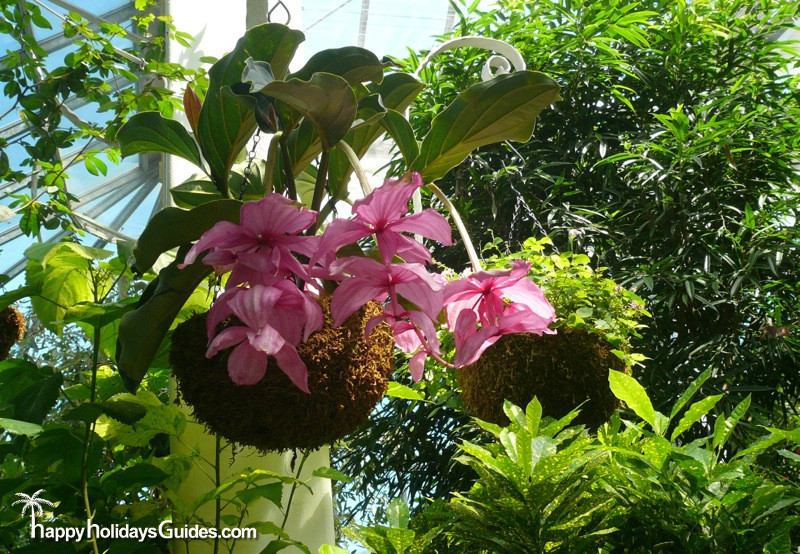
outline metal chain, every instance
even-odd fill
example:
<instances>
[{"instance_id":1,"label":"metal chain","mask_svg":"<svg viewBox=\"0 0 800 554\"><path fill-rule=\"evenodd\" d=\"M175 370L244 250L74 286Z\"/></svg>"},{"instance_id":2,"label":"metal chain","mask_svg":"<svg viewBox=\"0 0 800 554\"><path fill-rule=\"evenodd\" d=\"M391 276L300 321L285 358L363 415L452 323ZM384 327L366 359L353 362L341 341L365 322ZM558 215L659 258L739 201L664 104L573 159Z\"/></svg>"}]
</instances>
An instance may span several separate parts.
<instances>
[{"instance_id":1,"label":"metal chain","mask_svg":"<svg viewBox=\"0 0 800 554\"><path fill-rule=\"evenodd\" d=\"M243 172L243 180L240 186L239 200L241 201L247 189L252 170L252 165L256 156L256 149L261 137L261 130L257 129L253 137L253 142L252 147L247 154L247 164Z\"/></svg>"}]
</instances>

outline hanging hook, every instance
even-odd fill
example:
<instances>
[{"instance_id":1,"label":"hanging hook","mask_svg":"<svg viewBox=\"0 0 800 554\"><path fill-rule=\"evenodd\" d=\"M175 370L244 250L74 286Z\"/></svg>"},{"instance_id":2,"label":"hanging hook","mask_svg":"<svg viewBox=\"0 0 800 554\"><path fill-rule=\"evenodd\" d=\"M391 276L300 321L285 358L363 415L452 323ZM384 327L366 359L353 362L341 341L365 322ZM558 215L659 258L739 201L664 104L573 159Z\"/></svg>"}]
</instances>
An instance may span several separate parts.
<instances>
[{"instance_id":1,"label":"hanging hook","mask_svg":"<svg viewBox=\"0 0 800 554\"><path fill-rule=\"evenodd\" d=\"M273 13L281 7L286 16L286 20L284 24L288 26L291 21L291 14L288 8L282 0L278 0L276 4L271 8L268 7L267 18L267 22L274 22L274 18Z\"/></svg>"}]
</instances>

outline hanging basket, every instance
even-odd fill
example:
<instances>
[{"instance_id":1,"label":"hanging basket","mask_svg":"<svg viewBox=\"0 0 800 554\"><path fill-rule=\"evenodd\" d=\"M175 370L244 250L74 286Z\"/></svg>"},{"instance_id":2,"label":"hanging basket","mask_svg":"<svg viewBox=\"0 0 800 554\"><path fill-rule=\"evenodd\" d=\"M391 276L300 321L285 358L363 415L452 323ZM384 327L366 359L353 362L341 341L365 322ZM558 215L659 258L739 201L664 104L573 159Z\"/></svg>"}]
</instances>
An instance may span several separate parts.
<instances>
[{"instance_id":1,"label":"hanging basket","mask_svg":"<svg viewBox=\"0 0 800 554\"><path fill-rule=\"evenodd\" d=\"M561 418L583 403L576 421L594 429L606 422L619 407L619 402L609 388L608 377L609 369L630 373L630 368L611 351L613 347L603 338L581 330L559 329L556 334L539 336L525 333L506 335L485 351L476 363L458 370L464 405L479 419L498 424L509 424L503 409L504 398L523 408L536 396L541 404L544 415Z\"/></svg>"},{"instance_id":2,"label":"hanging basket","mask_svg":"<svg viewBox=\"0 0 800 554\"><path fill-rule=\"evenodd\" d=\"M227 359L231 349L221 352L211 359L206 359L206 314L199 314L180 324L173 333L170 358L180 397L192 407L194 417L214 432L233 442L254 447L262 451L280 451L297 448L317 448L341 438L353 431L368 418L369 414L384 394L393 369L393 337L387 324L378 325L371 333L369 348L365 340L365 326L371 317L381 313L381 306L372 302L363 307L338 328L331 327L328 298L320 301L325 317L324 327L296 349L308 368L309 395L298 389L280 369L275 361L270 359L264 378L254 385L235 385L228 374Z\"/></svg>"},{"instance_id":3,"label":"hanging basket","mask_svg":"<svg viewBox=\"0 0 800 554\"><path fill-rule=\"evenodd\" d=\"M9 306L0 311L0 360L5 360L9 355L11 347L23 338L25 329L25 319L21 312L13 306Z\"/></svg>"}]
</instances>

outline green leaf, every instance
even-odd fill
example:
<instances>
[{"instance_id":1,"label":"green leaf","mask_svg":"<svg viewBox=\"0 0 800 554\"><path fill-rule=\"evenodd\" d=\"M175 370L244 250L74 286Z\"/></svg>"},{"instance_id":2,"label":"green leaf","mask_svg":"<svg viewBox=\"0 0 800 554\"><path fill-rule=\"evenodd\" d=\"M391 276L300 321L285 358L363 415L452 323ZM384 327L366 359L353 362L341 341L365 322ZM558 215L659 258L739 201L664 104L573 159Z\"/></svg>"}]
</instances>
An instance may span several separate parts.
<instances>
[{"instance_id":1,"label":"green leaf","mask_svg":"<svg viewBox=\"0 0 800 554\"><path fill-rule=\"evenodd\" d=\"M283 483L277 482L248 488L237 492L236 496L242 500L247 505L258 499L263 498L268 500L278 507L282 509L281 503L283 491Z\"/></svg>"},{"instance_id":2,"label":"green leaf","mask_svg":"<svg viewBox=\"0 0 800 554\"><path fill-rule=\"evenodd\" d=\"M347 483L352 481L352 478L344 474L333 468L329 467L321 467L315 470L314 470L312 474L314 477L318 477L335 481L339 481Z\"/></svg>"},{"instance_id":3,"label":"green leaf","mask_svg":"<svg viewBox=\"0 0 800 554\"><path fill-rule=\"evenodd\" d=\"M388 384L386 396L410 400L424 401L424 397L420 392L400 383L393 381Z\"/></svg>"},{"instance_id":4,"label":"green leaf","mask_svg":"<svg viewBox=\"0 0 800 554\"><path fill-rule=\"evenodd\" d=\"M715 425L715 429L713 443L713 447L717 448L725 445L730 438L735 428L740 420L747 412L750 406L751 400L751 395L749 395L737 405L731 413L730 418L725 418L724 415L720 414Z\"/></svg>"},{"instance_id":5,"label":"green leaf","mask_svg":"<svg viewBox=\"0 0 800 554\"><path fill-rule=\"evenodd\" d=\"M379 94L383 105L388 110L394 110L402 114L425 86L413 76L403 73L395 73L386 75L381 85L369 85L369 92ZM344 139L359 157L363 157L369 148L386 130L379 124L373 124L352 129ZM329 172L329 182L333 188L345 186L350 177L352 169L347 156L335 148L331 153L331 158ZM313 160L317 154L313 152L313 147L303 155ZM298 165L294 165L295 173L299 172ZM292 159L301 159L298 155Z\"/></svg>"},{"instance_id":6,"label":"green leaf","mask_svg":"<svg viewBox=\"0 0 800 554\"><path fill-rule=\"evenodd\" d=\"M621 372L612 370L609 373L609 384L612 392L618 399L622 401L643 420L654 427L655 423L655 411L649 398L644 388L632 377Z\"/></svg>"},{"instance_id":7,"label":"green leaf","mask_svg":"<svg viewBox=\"0 0 800 554\"><path fill-rule=\"evenodd\" d=\"M419 147L410 124L404 116L393 110L387 110L380 124L392 138L395 142L407 166L411 166L412 162L419 156Z\"/></svg>"},{"instance_id":8,"label":"green leaf","mask_svg":"<svg viewBox=\"0 0 800 554\"><path fill-rule=\"evenodd\" d=\"M170 189L170 193L176 205L180 208L191 209L206 203L220 199L220 194L214 183L206 179L195 177Z\"/></svg>"},{"instance_id":9,"label":"green leaf","mask_svg":"<svg viewBox=\"0 0 800 554\"><path fill-rule=\"evenodd\" d=\"M176 247L196 241L202 234L221 221L228 221L238 224L242 203L236 200L224 199L206 203L190 210L171 207L165 208L153 216L136 242L134 249L134 256L136 260L134 271L141 274L150 269L161 254ZM179 257L178 262L182 261L184 257Z\"/></svg>"},{"instance_id":10,"label":"green leaf","mask_svg":"<svg viewBox=\"0 0 800 554\"><path fill-rule=\"evenodd\" d=\"M39 425L19 420L4 418L0 418L0 427L11 434L20 435L26 435L31 437L35 436L43 431L43 428Z\"/></svg>"},{"instance_id":11,"label":"green leaf","mask_svg":"<svg viewBox=\"0 0 800 554\"><path fill-rule=\"evenodd\" d=\"M122 156L125 157L140 153L157 152L178 156L191 162L199 167L203 166L197 145L183 125L177 121L164 118L158 111L149 111L135 114L120 128L117 134Z\"/></svg>"},{"instance_id":12,"label":"green leaf","mask_svg":"<svg viewBox=\"0 0 800 554\"><path fill-rule=\"evenodd\" d=\"M503 410L504 412L511 422L515 423L524 429L527 423L526 414L521 408L515 405L508 400L504 400L503 405Z\"/></svg>"},{"instance_id":13,"label":"green leaf","mask_svg":"<svg viewBox=\"0 0 800 554\"><path fill-rule=\"evenodd\" d=\"M69 307L64 317L64 322L80 322L99 327L103 327L122 317L126 313L135 308L135 299L127 299L121 302L107 303L82 302Z\"/></svg>"},{"instance_id":14,"label":"green leaf","mask_svg":"<svg viewBox=\"0 0 800 554\"><path fill-rule=\"evenodd\" d=\"M32 286L26 285L13 290L9 291L4 294L0 295L0 310L2 310L14 303L20 300L40 293L41 289L39 286Z\"/></svg>"},{"instance_id":15,"label":"green leaf","mask_svg":"<svg viewBox=\"0 0 800 554\"><path fill-rule=\"evenodd\" d=\"M425 182L435 182L462 161L474 150L485 145L505 140L528 141L532 135L536 116L549 105L560 99L558 92L559 88L553 79L541 73L529 71L520 71L498 76L488 81L476 84L459 94L453 102L433 119L430 130L422 142L419 157L414 161L413 168L421 173Z\"/></svg>"},{"instance_id":16,"label":"green leaf","mask_svg":"<svg viewBox=\"0 0 800 554\"><path fill-rule=\"evenodd\" d=\"M715 395L703 399L692 404L681 419L676 427L673 431L671 436L671 440L676 440L680 435L691 427L695 423L708 414L708 413L724 395Z\"/></svg>"},{"instance_id":17,"label":"green leaf","mask_svg":"<svg viewBox=\"0 0 800 554\"><path fill-rule=\"evenodd\" d=\"M257 92L276 99L290 106L295 113L292 118L296 122L299 118L298 114L309 119L314 125L320 137L323 150L329 150L349 132L357 114L358 106L352 89L346 80L339 76L326 73L315 73L309 80L291 79L287 81L273 81Z\"/></svg>"},{"instance_id":18,"label":"green leaf","mask_svg":"<svg viewBox=\"0 0 800 554\"><path fill-rule=\"evenodd\" d=\"M535 396L528 405L526 409L526 418L527 430L532 437L536 437L538 434L539 424L541 420L542 412L542 406Z\"/></svg>"},{"instance_id":19,"label":"green leaf","mask_svg":"<svg viewBox=\"0 0 800 554\"><path fill-rule=\"evenodd\" d=\"M181 308L192 293L212 269L198 261L183 269L179 269L177 260L162 270L157 278L150 283L135 310L125 314L120 321L116 355L118 368L128 390L134 390L145 375L160 347L170 327ZM182 260L189 248L183 246L178 253L178 259Z\"/></svg>"},{"instance_id":20,"label":"green leaf","mask_svg":"<svg viewBox=\"0 0 800 554\"><path fill-rule=\"evenodd\" d=\"M85 261L84 268L79 268L69 265L60 266L53 262L41 275L41 291L39 296L35 296L31 300L35 313L45 327L51 331L60 335L63 327L59 322L63 321L70 307L80 303L93 300L93 296L88 268L89 262ZM28 262L34 264L37 262Z\"/></svg>"},{"instance_id":21,"label":"green leaf","mask_svg":"<svg viewBox=\"0 0 800 554\"><path fill-rule=\"evenodd\" d=\"M699 375L691 384L674 405L670 414L670 419L674 418L677 414L691 399L700 388L712 375L712 368L708 368Z\"/></svg>"},{"instance_id":22,"label":"green leaf","mask_svg":"<svg viewBox=\"0 0 800 554\"><path fill-rule=\"evenodd\" d=\"M349 46L344 48L327 49L314 54L299 71L288 76L306 81L310 79L314 73L327 73L337 75L343 78L351 85L371 81L379 84L383 79L385 69L375 54L368 50L358 47Z\"/></svg>"},{"instance_id":23,"label":"green leaf","mask_svg":"<svg viewBox=\"0 0 800 554\"><path fill-rule=\"evenodd\" d=\"M349 554L349 551L346 550L337 546L328 544L323 544L318 550L318 554Z\"/></svg>"},{"instance_id":24,"label":"green leaf","mask_svg":"<svg viewBox=\"0 0 800 554\"><path fill-rule=\"evenodd\" d=\"M401 498L394 498L389 504L386 509L386 515L389 525L394 528L407 528L410 520L410 509L406 502Z\"/></svg>"},{"instance_id":25,"label":"green leaf","mask_svg":"<svg viewBox=\"0 0 800 554\"><path fill-rule=\"evenodd\" d=\"M256 127L253 111L231 96L222 93L222 89L240 82L247 58L252 57L255 61L268 62L276 78L284 78L290 62L298 46L304 39L304 34L279 24L268 23L250 28L238 42L232 51L213 65L209 71L209 87L198 118L197 127L197 139L218 190L227 196L229 171L237 157L246 144Z\"/></svg>"},{"instance_id":26,"label":"green leaf","mask_svg":"<svg viewBox=\"0 0 800 554\"><path fill-rule=\"evenodd\" d=\"M14 415L16 419L41 425L46 416L55 405L59 395L64 379L62 373L56 372L50 376L41 380L20 392L10 401L14 406Z\"/></svg>"},{"instance_id":27,"label":"green leaf","mask_svg":"<svg viewBox=\"0 0 800 554\"><path fill-rule=\"evenodd\" d=\"M148 414L147 407L141 403L125 400L118 399L116 400L110 399L98 404L104 414L121 423L128 425L133 425L142 419Z\"/></svg>"},{"instance_id":28,"label":"green leaf","mask_svg":"<svg viewBox=\"0 0 800 554\"><path fill-rule=\"evenodd\" d=\"M107 259L114 254L111 251L89 247L73 242L67 242L51 243L46 242L42 243L35 243L27 248L24 253L27 259L41 262L45 268L53 259L58 259L62 264L65 260L80 258L91 261Z\"/></svg>"},{"instance_id":29,"label":"green leaf","mask_svg":"<svg viewBox=\"0 0 800 554\"><path fill-rule=\"evenodd\" d=\"M166 473L154 465L146 463L139 463L132 466L113 471L109 471L101 477L100 482L106 491L113 491L117 489L125 489L131 487L139 488L144 487L152 487L164 481L168 476Z\"/></svg>"}]
</instances>

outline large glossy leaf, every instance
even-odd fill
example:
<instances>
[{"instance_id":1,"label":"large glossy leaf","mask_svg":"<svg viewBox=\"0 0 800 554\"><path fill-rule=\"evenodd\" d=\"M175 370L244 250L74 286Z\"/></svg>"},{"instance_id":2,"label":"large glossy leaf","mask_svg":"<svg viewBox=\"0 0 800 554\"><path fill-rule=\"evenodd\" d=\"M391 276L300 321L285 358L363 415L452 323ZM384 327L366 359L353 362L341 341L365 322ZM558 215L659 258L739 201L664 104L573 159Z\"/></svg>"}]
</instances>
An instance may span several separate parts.
<instances>
[{"instance_id":1,"label":"large glossy leaf","mask_svg":"<svg viewBox=\"0 0 800 554\"><path fill-rule=\"evenodd\" d=\"M299 120L299 115L311 121L320 137L322 148L328 150L343 138L350 129L356 117L358 108L353 90L345 79L336 75L325 73L315 73L309 80L291 79L287 81L273 81L262 88L259 92L282 102L291 107L293 112L291 116L294 121Z\"/></svg>"},{"instance_id":2,"label":"large glossy leaf","mask_svg":"<svg viewBox=\"0 0 800 554\"><path fill-rule=\"evenodd\" d=\"M178 121L166 119L158 112L150 111L135 114L121 127L117 135L123 157L146 152L157 152L179 156L201 167L200 154L197 145L188 132Z\"/></svg>"},{"instance_id":3,"label":"large glossy leaf","mask_svg":"<svg viewBox=\"0 0 800 554\"><path fill-rule=\"evenodd\" d=\"M296 78L302 80L308 80L316 73L328 73L341 76L351 85L368 81L379 83L383 80L384 67L374 53L359 47L348 46L341 48L323 50L314 54L300 70L290 75L290 78Z\"/></svg>"},{"instance_id":4,"label":"large glossy leaf","mask_svg":"<svg viewBox=\"0 0 800 554\"><path fill-rule=\"evenodd\" d=\"M228 173L236 158L255 129L256 124L253 112L233 97L222 93L222 89L240 82L247 58L269 63L275 76L280 79L285 76L291 59L297 47L304 38L303 34L278 24L269 23L253 27L238 41L234 50L214 64L209 72L209 88L197 121L197 138L204 156L209 165L212 177L220 191L227 195Z\"/></svg>"},{"instance_id":5,"label":"large glossy leaf","mask_svg":"<svg viewBox=\"0 0 800 554\"><path fill-rule=\"evenodd\" d=\"M368 87L370 92L379 94L383 105L388 110L394 110L402 114L425 86L413 76L404 73L388 74L380 85L372 85ZM359 127L350 131L344 139L359 157L363 157L369 148L379 137L385 133L385 129L378 123ZM338 188L349 180L352 169L349 161L345 155L337 149L332 151L329 169L329 183L332 188Z\"/></svg>"},{"instance_id":6,"label":"large glossy leaf","mask_svg":"<svg viewBox=\"0 0 800 554\"><path fill-rule=\"evenodd\" d=\"M645 390L633 377L618 371L611 370L609 373L609 383L611 391L617 398L621 400L643 420L650 424L652 428L655 424L655 411L649 398Z\"/></svg>"},{"instance_id":7,"label":"large glossy leaf","mask_svg":"<svg viewBox=\"0 0 800 554\"><path fill-rule=\"evenodd\" d=\"M722 414L718 417L715 425L715 429L713 443L714 448L725 445L732 435L734 430L742 418L747 412L750 406L751 400L751 396L749 395L737 405L731 413L730 418L725 418Z\"/></svg>"},{"instance_id":8,"label":"large glossy leaf","mask_svg":"<svg viewBox=\"0 0 800 554\"><path fill-rule=\"evenodd\" d=\"M514 73L497 76L489 81L475 84L462 93L442 112L433 119L430 130L423 141L418 159L413 163L413 168L421 173L425 182L434 182L466 158L474 150L485 145L505 140L526 141L532 136L536 116L548 106L559 99L559 87L553 79L541 73L529 71L519 71Z\"/></svg>"},{"instance_id":9,"label":"large glossy leaf","mask_svg":"<svg viewBox=\"0 0 800 554\"><path fill-rule=\"evenodd\" d=\"M134 269L137 273L142 274L150 268L161 254L176 247L195 241L206 231L218 222L224 220L238 223L240 210L242 203L236 200L225 199L206 203L190 210L170 207L160 211L152 218L136 243L133 251L136 262Z\"/></svg>"},{"instance_id":10,"label":"large glossy leaf","mask_svg":"<svg viewBox=\"0 0 800 554\"><path fill-rule=\"evenodd\" d=\"M117 365L127 389L133 392L145 375L160 346L181 308L192 293L212 269L199 261L183 269L177 269L178 262L174 262L162 270L157 278L147 287L136 309L125 314L120 322L116 356ZM183 246L178 253L178 259L183 259L189 246Z\"/></svg>"},{"instance_id":11,"label":"large glossy leaf","mask_svg":"<svg viewBox=\"0 0 800 554\"><path fill-rule=\"evenodd\" d=\"M394 110L388 110L380 123L396 144L407 166L410 166L419 154L419 147L410 124L404 116Z\"/></svg>"}]
</instances>

